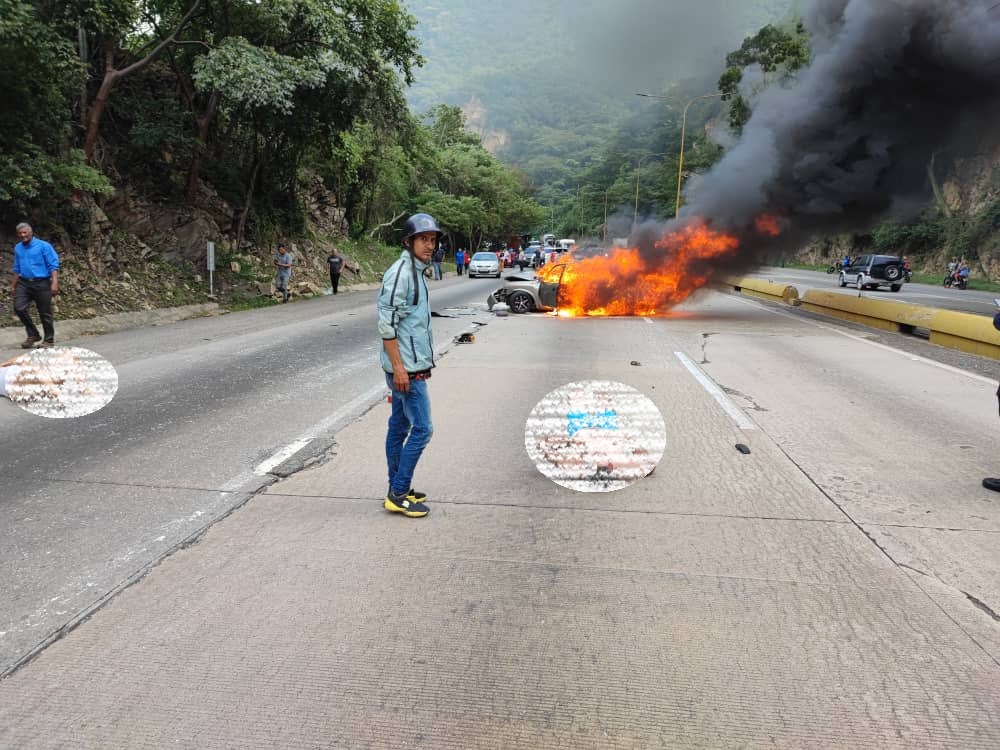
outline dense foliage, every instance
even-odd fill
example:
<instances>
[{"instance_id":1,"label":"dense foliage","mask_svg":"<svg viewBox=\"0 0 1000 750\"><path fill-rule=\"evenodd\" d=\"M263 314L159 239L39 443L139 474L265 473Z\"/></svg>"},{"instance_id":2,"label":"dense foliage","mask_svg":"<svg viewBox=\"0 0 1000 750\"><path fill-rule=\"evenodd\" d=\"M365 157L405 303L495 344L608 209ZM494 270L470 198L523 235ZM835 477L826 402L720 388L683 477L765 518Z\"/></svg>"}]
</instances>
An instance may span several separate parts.
<instances>
[{"instance_id":1,"label":"dense foliage","mask_svg":"<svg viewBox=\"0 0 1000 750\"><path fill-rule=\"evenodd\" d=\"M760 81L754 88L760 89L771 85L784 83L794 77L795 72L806 66L810 60L808 37L800 19L782 26L768 24L744 40L740 48L728 54L726 58L726 70L720 78L718 87L729 104L729 123L734 132L740 133L751 115L750 95L743 90L745 71L754 66L761 74Z\"/></svg>"},{"instance_id":2,"label":"dense foliage","mask_svg":"<svg viewBox=\"0 0 1000 750\"><path fill-rule=\"evenodd\" d=\"M761 87L781 85L809 60L803 26L788 16L789 0L747 0L717 25L730 47L716 51L713 34L696 35L683 22L675 29L651 29L653 45L632 54L627 40L594 32L608 15L675 7L670 4L629 0L616 5L470 0L245 0L0 0L0 194L0 224L7 232L21 217L74 234L87 222L80 204L125 188L164 206L202 206L216 192L231 209L232 225L223 227L238 252L241 240L268 241L281 234L308 234L308 192L318 179L336 195L354 237L396 242L402 217L415 209L431 210L461 245L550 230L560 236L625 237L636 219L670 217L685 177L712 166L722 152L711 130L740 132ZM913 223L883 225L869 238L878 248L903 247L916 254L946 247L971 252L996 233L997 211L992 204L972 216L952 216L934 179L934 155L928 155L930 181L939 198ZM678 175L682 113L689 102L717 88L723 97L699 100L688 109L683 174ZM684 6L684 12L708 17L713 4L705 0L706 11ZM634 35L644 19L637 21L615 24ZM640 89L657 94L651 100L633 96Z\"/></svg>"},{"instance_id":3,"label":"dense foliage","mask_svg":"<svg viewBox=\"0 0 1000 750\"><path fill-rule=\"evenodd\" d=\"M529 200L525 181L491 157L474 138L462 135L461 113L442 110L424 119L412 115L402 92L422 62L415 19L395 0L0 0L0 90L6 105L0 115L0 218L6 226L25 215L43 225L63 224L75 201L126 186L162 203L198 203L202 184L214 189L234 210L233 226L223 228L238 239L306 231L303 186L317 174L337 194L355 233L361 235L430 199L448 207L449 229L479 236L521 230L524 223L535 221L540 209Z\"/></svg>"}]
</instances>

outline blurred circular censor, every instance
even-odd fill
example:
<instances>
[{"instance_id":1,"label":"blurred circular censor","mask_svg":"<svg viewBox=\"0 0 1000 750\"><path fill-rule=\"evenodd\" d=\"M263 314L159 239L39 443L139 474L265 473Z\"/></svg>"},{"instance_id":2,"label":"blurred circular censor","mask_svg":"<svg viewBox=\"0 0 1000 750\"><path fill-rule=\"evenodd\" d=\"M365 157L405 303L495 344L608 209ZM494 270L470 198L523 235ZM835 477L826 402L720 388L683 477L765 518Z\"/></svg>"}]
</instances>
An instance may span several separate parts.
<instances>
[{"instance_id":1,"label":"blurred circular censor","mask_svg":"<svg viewBox=\"0 0 1000 750\"><path fill-rule=\"evenodd\" d=\"M114 367L104 358L92 351L77 347L53 347L32 350L17 358L10 366L3 368L3 388L8 398L26 411L36 415L52 418L67 418L85 416L102 408L112 400L118 389L118 376Z\"/></svg>"},{"instance_id":2,"label":"blurred circular censor","mask_svg":"<svg viewBox=\"0 0 1000 750\"><path fill-rule=\"evenodd\" d=\"M666 447L665 423L655 404L643 394L627 385L611 381L582 381L568 384L549 393L533 409L525 425L525 445L528 455L541 473L559 485L582 492L608 492L626 487L648 475L661 459Z\"/></svg>"}]
</instances>

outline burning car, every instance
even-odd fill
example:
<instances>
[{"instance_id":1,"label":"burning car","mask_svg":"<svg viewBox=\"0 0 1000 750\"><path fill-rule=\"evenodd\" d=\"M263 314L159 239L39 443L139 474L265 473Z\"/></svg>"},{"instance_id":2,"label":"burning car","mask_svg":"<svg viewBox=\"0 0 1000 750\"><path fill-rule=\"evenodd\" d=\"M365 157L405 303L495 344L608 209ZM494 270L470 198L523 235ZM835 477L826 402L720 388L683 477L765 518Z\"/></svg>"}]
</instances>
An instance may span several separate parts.
<instances>
[{"instance_id":1,"label":"burning car","mask_svg":"<svg viewBox=\"0 0 1000 750\"><path fill-rule=\"evenodd\" d=\"M491 309L498 302L506 302L515 313L557 310L559 317L569 318L585 316L650 316L663 314L686 299L710 280L715 264L731 259L740 247L741 236L714 228L704 220L694 217L667 224L658 238L647 240L642 247L609 247L589 243L566 253L536 271L535 276L513 275L487 299ZM770 240L780 232L778 219L762 214L744 234L749 237L757 236Z\"/></svg>"},{"instance_id":2,"label":"burning car","mask_svg":"<svg viewBox=\"0 0 1000 750\"><path fill-rule=\"evenodd\" d=\"M487 300L487 304L490 311L498 302L507 304L512 312L520 314L536 311L545 312L554 310L557 304L559 282L546 282L534 275L516 274L506 277L504 285L491 293Z\"/></svg>"},{"instance_id":3,"label":"burning car","mask_svg":"<svg viewBox=\"0 0 1000 750\"><path fill-rule=\"evenodd\" d=\"M565 271L570 265L587 258L608 256L608 250L598 245L590 244L562 254L555 262L538 269L535 275L520 274L508 277L504 286L494 291L487 300L489 310L498 302L505 302L512 312L521 314L534 311L547 312L557 308L559 290Z\"/></svg>"}]
</instances>

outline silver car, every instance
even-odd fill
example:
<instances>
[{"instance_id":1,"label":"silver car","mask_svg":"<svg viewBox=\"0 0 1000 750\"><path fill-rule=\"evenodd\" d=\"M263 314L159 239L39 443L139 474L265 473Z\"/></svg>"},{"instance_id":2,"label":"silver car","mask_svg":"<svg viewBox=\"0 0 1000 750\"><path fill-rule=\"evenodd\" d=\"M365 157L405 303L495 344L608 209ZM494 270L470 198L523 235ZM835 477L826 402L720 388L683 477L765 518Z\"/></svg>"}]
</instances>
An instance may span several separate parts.
<instances>
[{"instance_id":1,"label":"silver car","mask_svg":"<svg viewBox=\"0 0 1000 750\"><path fill-rule=\"evenodd\" d=\"M472 257L468 273L468 277L488 276L492 276L499 279L501 275L501 268L500 263L496 255L491 252L477 252Z\"/></svg>"},{"instance_id":2,"label":"silver car","mask_svg":"<svg viewBox=\"0 0 1000 750\"><path fill-rule=\"evenodd\" d=\"M507 304L512 312L520 314L536 311L550 311L556 308L558 295L558 283L544 282L534 275L507 275L504 285L492 293L487 300L488 309L492 310L495 305L500 302Z\"/></svg>"}]
</instances>

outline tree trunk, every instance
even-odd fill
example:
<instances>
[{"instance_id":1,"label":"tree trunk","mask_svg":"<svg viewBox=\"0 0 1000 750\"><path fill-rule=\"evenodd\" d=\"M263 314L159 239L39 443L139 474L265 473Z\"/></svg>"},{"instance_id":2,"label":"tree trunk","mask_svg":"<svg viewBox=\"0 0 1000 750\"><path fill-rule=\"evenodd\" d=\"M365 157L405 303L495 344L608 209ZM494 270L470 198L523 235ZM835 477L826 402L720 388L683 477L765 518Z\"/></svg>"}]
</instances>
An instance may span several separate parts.
<instances>
[{"instance_id":1,"label":"tree trunk","mask_svg":"<svg viewBox=\"0 0 1000 750\"><path fill-rule=\"evenodd\" d=\"M938 183L935 173L935 164L937 152L933 152L927 167L927 171L931 186L937 205L944 215L948 218L952 218L952 213Z\"/></svg>"},{"instance_id":2,"label":"tree trunk","mask_svg":"<svg viewBox=\"0 0 1000 750\"><path fill-rule=\"evenodd\" d=\"M221 96L217 89L213 89L203 114L197 118L198 132L196 150L189 171L186 191L187 201L193 202L200 178L200 174L207 145L209 130L217 112Z\"/></svg>"},{"instance_id":3,"label":"tree trunk","mask_svg":"<svg viewBox=\"0 0 1000 750\"><path fill-rule=\"evenodd\" d=\"M87 163L91 165L99 130L100 120L113 87L123 78L141 70L154 60L176 37L192 16L202 0L194 0L193 4L168 37L162 40L143 58L121 70L114 68L114 56L117 39L108 39L104 41L105 73L97 95L87 114L87 129L84 145L84 151Z\"/></svg>"},{"instance_id":4,"label":"tree trunk","mask_svg":"<svg viewBox=\"0 0 1000 750\"><path fill-rule=\"evenodd\" d=\"M114 40L107 40L104 45L105 61L105 74L97 94L87 113L87 130L84 145L84 151L87 163L92 163L98 132L100 120L107 103L111 90L117 81L120 73L114 68Z\"/></svg>"},{"instance_id":5,"label":"tree trunk","mask_svg":"<svg viewBox=\"0 0 1000 750\"><path fill-rule=\"evenodd\" d=\"M255 185L260 167L263 160L260 156L256 156L250 180L248 186L240 216L238 225L235 252L240 253L242 249L242 243L245 230L245 226L252 202Z\"/></svg>"}]
</instances>

